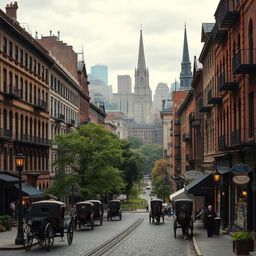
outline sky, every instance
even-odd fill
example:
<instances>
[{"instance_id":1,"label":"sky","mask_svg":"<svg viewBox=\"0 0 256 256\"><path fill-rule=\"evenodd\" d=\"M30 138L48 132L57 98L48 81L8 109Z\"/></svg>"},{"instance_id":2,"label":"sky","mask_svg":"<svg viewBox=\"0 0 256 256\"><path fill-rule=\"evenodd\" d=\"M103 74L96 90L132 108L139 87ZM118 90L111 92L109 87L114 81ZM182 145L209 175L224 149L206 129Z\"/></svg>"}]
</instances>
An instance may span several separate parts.
<instances>
[{"instance_id":1,"label":"sky","mask_svg":"<svg viewBox=\"0 0 256 256\"><path fill-rule=\"evenodd\" d=\"M83 48L88 73L90 73L90 67L96 64L101 64L108 65L109 69L109 84L113 86L113 92L117 92L117 75L129 74L132 78L132 85L134 88L134 71L137 64L139 41L139 34L140 26L142 26L146 64L149 69L150 86L154 93L156 87L159 82L164 82L169 85L179 78L180 66L182 56L182 52L184 32L184 25L186 22L190 56L192 64L195 55L199 56L202 48L201 37L201 30L202 22L214 22L214 13L217 7L219 0L125 0L21 0L17 2L19 7L17 17L19 23L26 23L34 37L37 30L39 35L49 35L50 29L55 36L59 30L61 40L73 46L75 51L80 53ZM0 7L3 11L8 1L0 0Z\"/></svg>"}]
</instances>

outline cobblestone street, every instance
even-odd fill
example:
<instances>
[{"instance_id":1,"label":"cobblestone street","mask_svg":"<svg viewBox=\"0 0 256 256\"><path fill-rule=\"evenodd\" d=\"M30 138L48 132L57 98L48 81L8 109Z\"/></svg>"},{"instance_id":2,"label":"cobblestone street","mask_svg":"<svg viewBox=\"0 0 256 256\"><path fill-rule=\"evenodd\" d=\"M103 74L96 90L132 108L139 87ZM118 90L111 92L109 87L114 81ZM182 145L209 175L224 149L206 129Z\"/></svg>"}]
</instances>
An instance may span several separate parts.
<instances>
[{"instance_id":1,"label":"cobblestone street","mask_svg":"<svg viewBox=\"0 0 256 256\"><path fill-rule=\"evenodd\" d=\"M168 255L183 256L195 256L192 246L192 242L183 240L179 232L176 240L173 236L172 223L171 218L166 218L165 224L156 225L148 223L148 214L140 213L126 213L122 221L113 221L109 222L105 221L102 227L95 227L94 231L86 230L76 231L72 245L68 246L66 241L60 243L60 239L56 238L53 249L49 252L47 252L42 248L38 246L34 246L30 252L28 252L21 250L0 252L5 256L28 255L34 256L35 255L43 255L47 253L47 255L63 255L61 256L70 255L84 255L93 249L115 236L135 222L139 218L143 218L144 220L140 226L127 237L103 255L120 255L155 255L164 256Z\"/></svg>"}]
</instances>

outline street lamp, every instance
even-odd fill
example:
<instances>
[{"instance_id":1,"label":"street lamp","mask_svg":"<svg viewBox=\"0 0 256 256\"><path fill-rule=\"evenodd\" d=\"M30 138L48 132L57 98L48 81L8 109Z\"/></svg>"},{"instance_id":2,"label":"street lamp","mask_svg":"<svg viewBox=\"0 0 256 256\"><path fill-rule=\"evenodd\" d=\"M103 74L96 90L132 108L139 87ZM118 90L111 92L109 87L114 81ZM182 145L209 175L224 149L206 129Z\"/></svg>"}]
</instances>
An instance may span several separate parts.
<instances>
[{"instance_id":1,"label":"street lamp","mask_svg":"<svg viewBox=\"0 0 256 256\"><path fill-rule=\"evenodd\" d=\"M15 240L15 244L17 245L21 245L24 244L23 224L22 203L22 188L21 177L21 173L23 169L25 157L23 154L24 153L17 153L15 157L15 161L17 170L19 174L19 187L18 206L18 213L19 211L18 218L18 229L17 236Z\"/></svg>"},{"instance_id":2,"label":"street lamp","mask_svg":"<svg viewBox=\"0 0 256 256\"><path fill-rule=\"evenodd\" d=\"M216 170L211 174L213 174L213 178L215 183L214 190L214 208L217 213L217 185L220 180L220 172L219 174L218 170Z\"/></svg>"}]
</instances>

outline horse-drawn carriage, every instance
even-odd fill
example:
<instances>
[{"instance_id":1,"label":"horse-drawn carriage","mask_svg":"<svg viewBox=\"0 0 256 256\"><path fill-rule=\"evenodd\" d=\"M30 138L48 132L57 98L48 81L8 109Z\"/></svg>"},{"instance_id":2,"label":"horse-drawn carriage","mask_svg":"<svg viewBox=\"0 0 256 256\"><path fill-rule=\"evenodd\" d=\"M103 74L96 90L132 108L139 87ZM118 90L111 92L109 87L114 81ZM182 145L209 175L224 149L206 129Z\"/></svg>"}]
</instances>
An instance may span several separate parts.
<instances>
[{"instance_id":1,"label":"horse-drawn carriage","mask_svg":"<svg viewBox=\"0 0 256 256\"><path fill-rule=\"evenodd\" d=\"M90 226L92 231L94 228L94 205L92 202L88 201L83 201L75 204L76 207L75 212L75 227L77 230L77 226L80 230L83 227Z\"/></svg>"},{"instance_id":2,"label":"horse-drawn carriage","mask_svg":"<svg viewBox=\"0 0 256 256\"><path fill-rule=\"evenodd\" d=\"M32 203L31 208L31 224L26 224L24 228L24 246L27 251L31 250L33 244L33 240L36 239L39 245L44 247L46 250L50 251L54 244L54 237L60 237L63 239L65 232L67 235L67 241L70 246L73 240L73 225L72 218L64 218L66 206L64 203L57 201L53 201L45 200Z\"/></svg>"},{"instance_id":3,"label":"horse-drawn carriage","mask_svg":"<svg viewBox=\"0 0 256 256\"><path fill-rule=\"evenodd\" d=\"M94 206L94 220L99 220L100 222L100 226L102 226L103 220L103 214L104 212L103 207L101 201L97 200L90 200L91 204L92 202Z\"/></svg>"},{"instance_id":4,"label":"horse-drawn carriage","mask_svg":"<svg viewBox=\"0 0 256 256\"><path fill-rule=\"evenodd\" d=\"M118 216L120 221L121 219L122 221L122 213L120 207L120 200L111 200L111 202L110 200L108 204L107 217L107 221L112 220L112 218Z\"/></svg>"},{"instance_id":5,"label":"horse-drawn carriage","mask_svg":"<svg viewBox=\"0 0 256 256\"><path fill-rule=\"evenodd\" d=\"M182 229L182 233L184 238L187 239L189 234L189 228L191 233L191 238L193 235L193 218L192 213L193 205L193 201L189 199L176 199L174 203L174 211L175 217L173 226L174 228L174 236L176 239L176 232L178 228L181 228Z\"/></svg>"},{"instance_id":6,"label":"horse-drawn carriage","mask_svg":"<svg viewBox=\"0 0 256 256\"><path fill-rule=\"evenodd\" d=\"M158 225L160 222L160 218L162 217L164 223L164 215L162 207L163 202L161 201L163 200L157 199L153 199L155 200L151 200L150 203L149 220L150 223L155 222L155 218L156 220Z\"/></svg>"}]
</instances>

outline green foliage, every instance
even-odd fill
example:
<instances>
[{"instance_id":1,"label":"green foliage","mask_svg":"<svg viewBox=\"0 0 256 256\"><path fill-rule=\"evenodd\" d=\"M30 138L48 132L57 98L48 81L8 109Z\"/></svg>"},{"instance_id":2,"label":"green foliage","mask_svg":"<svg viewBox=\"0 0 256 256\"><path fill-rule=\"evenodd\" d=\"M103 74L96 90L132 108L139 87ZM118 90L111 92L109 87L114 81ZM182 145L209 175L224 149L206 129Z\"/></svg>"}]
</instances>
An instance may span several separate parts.
<instances>
[{"instance_id":1,"label":"green foliage","mask_svg":"<svg viewBox=\"0 0 256 256\"><path fill-rule=\"evenodd\" d=\"M141 138L133 136L129 136L127 139L131 144L131 148L136 149L140 148L143 144L143 142Z\"/></svg>"},{"instance_id":2,"label":"green foliage","mask_svg":"<svg viewBox=\"0 0 256 256\"><path fill-rule=\"evenodd\" d=\"M51 193L59 196L68 195L72 186L79 187L79 195L85 198L92 198L97 194L118 193L123 189L125 185L121 176L121 171L119 168L123 160L122 141L109 131L105 130L103 126L92 123L81 126L79 129L69 134L55 136L57 137L55 143L59 145L59 157L55 164L56 164L58 171L57 178L53 186L47 190L48 195Z\"/></svg>"},{"instance_id":3,"label":"green foliage","mask_svg":"<svg viewBox=\"0 0 256 256\"><path fill-rule=\"evenodd\" d=\"M248 232L236 232L233 236L232 238L234 241L239 240L253 240L253 236Z\"/></svg>"},{"instance_id":4,"label":"green foliage","mask_svg":"<svg viewBox=\"0 0 256 256\"><path fill-rule=\"evenodd\" d=\"M149 174L154 165L155 161L161 159L162 157L162 146L157 144L144 144L137 150L143 155L144 159L144 167L143 165L144 174Z\"/></svg>"},{"instance_id":5,"label":"green foliage","mask_svg":"<svg viewBox=\"0 0 256 256\"><path fill-rule=\"evenodd\" d=\"M171 192L171 188L170 184L166 182L166 180L165 176L158 176L153 183L152 194L155 195L153 194L157 195L157 197L164 200L169 199L169 196Z\"/></svg>"}]
</instances>

